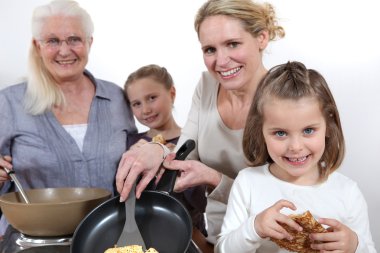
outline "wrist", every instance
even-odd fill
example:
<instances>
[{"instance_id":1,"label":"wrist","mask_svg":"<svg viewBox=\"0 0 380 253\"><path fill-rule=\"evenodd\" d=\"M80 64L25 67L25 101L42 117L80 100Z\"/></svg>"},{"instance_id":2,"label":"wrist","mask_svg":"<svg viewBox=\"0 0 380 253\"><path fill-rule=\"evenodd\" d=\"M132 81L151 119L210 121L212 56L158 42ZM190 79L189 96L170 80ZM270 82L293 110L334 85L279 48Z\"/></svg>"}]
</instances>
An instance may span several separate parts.
<instances>
[{"instance_id":1,"label":"wrist","mask_svg":"<svg viewBox=\"0 0 380 253\"><path fill-rule=\"evenodd\" d=\"M156 144L160 146L162 148L163 152L162 158L165 159L167 155L171 153L170 149L163 144L159 142L156 142L152 141L147 143L148 144Z\"/></svg>"},{"instance_id":2,"label":"wrist","mask_svg":"<svg viewBox=\"0 0 380 253\"><path fill-rule=\"evenodd\" d=\"M212 170L212 173L206 178L208 178L208 182L207 183L208 187L207 187L209 192L212 192L220 183L222 179L222 173L219 172L215 170Z\"/></svg>"}]
</instances>

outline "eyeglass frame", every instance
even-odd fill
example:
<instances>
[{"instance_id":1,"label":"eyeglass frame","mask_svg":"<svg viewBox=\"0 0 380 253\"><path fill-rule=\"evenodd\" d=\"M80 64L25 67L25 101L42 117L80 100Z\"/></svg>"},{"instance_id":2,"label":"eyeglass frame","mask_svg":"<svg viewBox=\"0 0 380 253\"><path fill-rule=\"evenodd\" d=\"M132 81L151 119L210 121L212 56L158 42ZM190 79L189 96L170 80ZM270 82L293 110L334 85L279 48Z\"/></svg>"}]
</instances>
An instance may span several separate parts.
<instances>
[{"instance_id":1,"label":"eyeglass frame","mask_svg":"<svg viewBox=\"0 0 380 253\"><path fill-rule=\"evenodd\" d=\"M52 37L47 39L42 40L38 40L42 46L47 48L48 49L55 50L59 49L62 45L63 42L66 42L66 45L71 48L79 48L84 46L87 39L88 38L83 39L82 37L74 35L70 35L72 36L69 36L64 39L60 39L56 37ZM79 42L74 40L78 40L79 38ZM79 43L80 44L75 44L75 43ZM52 41L55 40L57 41ZM56 44L51 44L54 43Z\"/></svg>"}]
</instances>

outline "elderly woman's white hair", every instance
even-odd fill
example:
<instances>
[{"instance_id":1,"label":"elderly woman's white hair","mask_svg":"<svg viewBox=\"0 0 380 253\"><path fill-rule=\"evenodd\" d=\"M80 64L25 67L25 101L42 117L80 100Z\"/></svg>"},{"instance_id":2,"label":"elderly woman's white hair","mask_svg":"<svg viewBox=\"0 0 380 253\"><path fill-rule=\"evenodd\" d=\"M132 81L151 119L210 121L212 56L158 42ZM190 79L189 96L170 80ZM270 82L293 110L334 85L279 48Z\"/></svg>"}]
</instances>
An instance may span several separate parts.
<instances>
[{"instance_id":1,"label":"elderly woman's white hair","mask_svg":"<svg viewBox=\"0 0 380 253\"><path fill-rule=\"evenodd\" d=\"M50 74L45 67L38 53L37 48L33 40L40 40L43 26L47 18L60 15L71 17L76 17L80 19L82 24L82 28L87 38L91 38L94 30L94 26L91 18L87 11L80 7L77 2L70 0L54 0L48 4L37 7L33 12L32 21L32 33L33 39L30 47L29 56L29 65L27 89L24 104L27 111L33 115L41 114L50 109L55 105L61 105L65 102L63 94Z\"/></svg>"}]
</instances>

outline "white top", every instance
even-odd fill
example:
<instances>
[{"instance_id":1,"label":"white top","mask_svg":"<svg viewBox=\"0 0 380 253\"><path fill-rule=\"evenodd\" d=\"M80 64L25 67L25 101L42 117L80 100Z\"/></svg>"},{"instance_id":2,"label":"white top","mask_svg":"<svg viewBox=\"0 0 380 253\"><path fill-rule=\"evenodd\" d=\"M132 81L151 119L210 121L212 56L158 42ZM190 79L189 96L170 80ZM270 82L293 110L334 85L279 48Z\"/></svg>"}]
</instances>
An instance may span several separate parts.
<instances>
[{"instance_id":1,"label":"white top","mask_svg":"<svg viewBox=\"0 0 380 253\"><path fill-rule=\"evenodd\" d=\"M359 244L356 252L364 253L369 252L371 253L376 252L370 231L368 214L366 202L356 183L347 177L337 172L335 172L329 176L328 180L321 184L310 186L301 186L282 181L272 175L269 170L267 165L254 168L250 167L241 171L233 184L223 225L221 234L214 252L227 253L235 252L244 253L260 252L273 253L288 252L267 239L260 238L254 229L253 223L256 215L272 205L280 199L288 200L294 203L297 208L296 212L286 208L280 211L285 214L300 213L309 210L317 220L319 217L336 219L346 225L358 235Z\"/></svg>"},{"instance_id":2,"label":"white top","mask_svg":"<svg viewBox=\"0 0 380 253\"><path fill-rule=\"evenodd\" d=\"M200 161L206 165L224 174L221 183L208 195L206 211L208 239L207 240L212 243L216 243L216 236L220 233L220 229L222 224L230 189L234 179L240 170L248 166L245 160L242 148L242 143L243 129L235 130L229 129L223 122L217 108L217 98L219 83L207 72L204 71L193 95L192 104L187 121L182 130L182 133L177 145L177 149L188 139L193 139L196 143L196 147L194 151L190 153L187 159Z\"/></svg>"},{"instance_id":3,"label":"white top","mask_svg":"<svg viewBox=\"0 0 380 253\"><path fill-rule=\"evenodd\" d=\"M63 127L72 137L74 139L80 150L82 153L84 139L87 129L88 124L75 124L71 125L63 125Z\"/></svg>"}]
</instances>

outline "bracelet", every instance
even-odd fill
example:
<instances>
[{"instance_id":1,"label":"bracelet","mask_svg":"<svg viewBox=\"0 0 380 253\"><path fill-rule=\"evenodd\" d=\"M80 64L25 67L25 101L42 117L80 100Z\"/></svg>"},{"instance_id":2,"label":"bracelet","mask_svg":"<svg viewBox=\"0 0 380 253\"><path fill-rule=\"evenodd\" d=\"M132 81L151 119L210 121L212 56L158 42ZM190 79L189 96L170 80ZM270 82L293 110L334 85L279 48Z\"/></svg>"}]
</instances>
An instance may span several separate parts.
<instances>
[{"instance_id":1,"label":"bracelet","mask_svg":"<svg viewBox=\"0 0 380 253\"><path fill-rule=\"evenodd\" d=\"M159 142L155 142L151 141L152 142L148 142L148 144L156 144L160 145L163 150L164 154L163 152L163 159L165 159L167 155L171 153L170 149L166 146L163 144Z\"/></svg>"}]
</instances>

